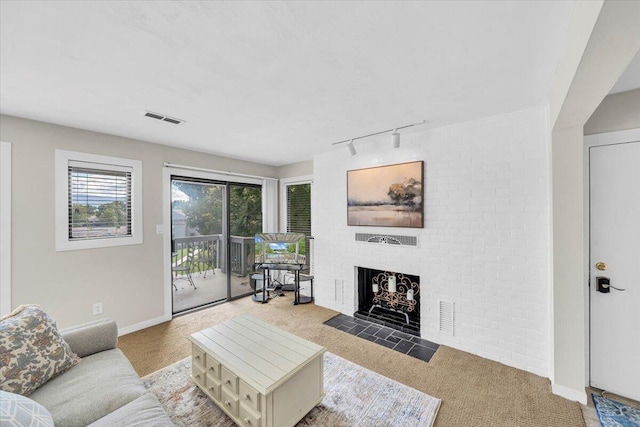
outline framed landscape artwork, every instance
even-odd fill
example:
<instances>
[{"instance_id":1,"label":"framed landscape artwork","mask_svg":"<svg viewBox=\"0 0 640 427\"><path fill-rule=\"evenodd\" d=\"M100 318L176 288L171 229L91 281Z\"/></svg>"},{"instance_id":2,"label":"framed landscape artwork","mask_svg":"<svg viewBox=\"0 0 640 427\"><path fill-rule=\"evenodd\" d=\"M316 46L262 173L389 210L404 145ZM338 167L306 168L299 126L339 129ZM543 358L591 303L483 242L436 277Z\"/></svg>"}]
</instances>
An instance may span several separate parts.
<instances>
[{"instance_id":1,"label":"framed landscape artwork","mask_svg":"<svg viewBox=\"0 0 640 427\"><path fill-rule=\"evenodd\" d=\"M347 171L347 194L348 226L375 226L423 228L423 161L413 162Z\"/></svg>"}]
</instances>

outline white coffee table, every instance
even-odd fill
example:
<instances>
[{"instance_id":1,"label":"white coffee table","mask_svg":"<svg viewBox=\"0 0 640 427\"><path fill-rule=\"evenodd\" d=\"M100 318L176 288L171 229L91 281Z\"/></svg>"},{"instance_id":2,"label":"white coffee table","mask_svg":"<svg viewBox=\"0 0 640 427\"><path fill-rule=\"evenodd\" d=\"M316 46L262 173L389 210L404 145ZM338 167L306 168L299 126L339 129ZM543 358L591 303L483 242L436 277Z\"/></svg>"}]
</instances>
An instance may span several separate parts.
<instances>
[{"instance_id":1,"label":"white coffee table","mask_svg":"<svg viewBox=\"0 0 640 427\"><path fill-rule=\"evenodd\" d=\"M188 337L192 343L192 379L207 395L239 425L257 427L282 427L293 426L324 398L323 374L323 356L325 348L245 314L196 333Z\"/></svg>"}]
</instances>

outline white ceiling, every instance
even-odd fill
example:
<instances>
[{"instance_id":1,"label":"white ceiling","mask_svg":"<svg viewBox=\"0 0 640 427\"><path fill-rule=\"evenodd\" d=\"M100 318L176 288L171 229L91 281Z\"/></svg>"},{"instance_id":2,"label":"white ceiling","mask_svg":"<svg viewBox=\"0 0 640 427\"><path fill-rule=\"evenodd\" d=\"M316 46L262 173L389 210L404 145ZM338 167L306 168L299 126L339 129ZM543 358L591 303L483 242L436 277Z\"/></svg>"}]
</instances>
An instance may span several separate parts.
<instances>
[{"instance_id":1,"label":"white ceiling","mask_svg":"<svg viewBox=\"0 0 640 427\"><path fill-rule=\"evenodd\" d=\"M2 113L276 165L311 159L314 154L333 149L333 142L426 119L431 128L547 104L557 65L563 49L574 2L570 1L379 2L1 2L0 7L0 109ZM177 126L142 117L143 109L187 120L186 124Z\"/></svg>"}]
</instances>

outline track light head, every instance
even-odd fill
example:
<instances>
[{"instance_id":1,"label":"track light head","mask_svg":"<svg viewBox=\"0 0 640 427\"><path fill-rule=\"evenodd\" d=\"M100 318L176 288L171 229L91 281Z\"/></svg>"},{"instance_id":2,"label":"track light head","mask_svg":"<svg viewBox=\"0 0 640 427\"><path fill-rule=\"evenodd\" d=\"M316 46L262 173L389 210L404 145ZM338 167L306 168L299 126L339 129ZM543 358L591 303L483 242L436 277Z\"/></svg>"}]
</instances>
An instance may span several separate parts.
<instances>
[{"instance_id":1,"label":"track light head","mask_svg":"<svg viewBox=\"0 0 640 427\"><path fill-rule=\"evenodd\" d=\"M353 143L353 140L351 140L346 146L348 151L351 156L355 156L357 152L356 151L355 147Z\"/></svg>"},{"instance_id":2,"label":"track light head","mask_svg":"<svg viewBox=\"0 0 640 427\"><path fill-rule=\"evenodd\" d=\"M400 135L398 132L398 130L424 124L426 120L421 121L423 122L416 123L394 128L381 131L345 140L334 142L333 145L340 145L348 142L347 149L352 157L353 156L356 155L356 150L353 143L355 139L361 139L379 135L386 134L393 131L392 135L392 146L395 148L399 148L400 144Z\"/></svg>"},{"instance_id":3,"label":"track light head","mask_svg":"<svg viewBox=\"0 0 640 427\"><path fill-rule=\"evenodd\" d=\"M400 135L397 131L397 129L394 129L394 131L391 135L392 139L392 144L393 148L399 148L400 144Z\"/></svg>"}]
</instances>

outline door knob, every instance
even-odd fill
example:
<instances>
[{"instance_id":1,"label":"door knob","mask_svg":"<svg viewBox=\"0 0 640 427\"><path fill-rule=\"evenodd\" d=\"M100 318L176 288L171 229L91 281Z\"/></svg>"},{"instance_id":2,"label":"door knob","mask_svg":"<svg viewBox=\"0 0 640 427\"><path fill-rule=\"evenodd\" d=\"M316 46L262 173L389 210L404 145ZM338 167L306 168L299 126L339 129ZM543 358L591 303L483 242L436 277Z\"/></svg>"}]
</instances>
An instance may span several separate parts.
<instances>
[{"instance_id":1,"label":"door knob","mask_svg":"<svg viewBox=\"0 0 640 427\"><path fill-rule=\"evenodd\" d=\"M603 262L597 262L595 265L596 269L602 271L608 270L607 269L607 264Z\"/></svg>"}]
</instances>

